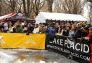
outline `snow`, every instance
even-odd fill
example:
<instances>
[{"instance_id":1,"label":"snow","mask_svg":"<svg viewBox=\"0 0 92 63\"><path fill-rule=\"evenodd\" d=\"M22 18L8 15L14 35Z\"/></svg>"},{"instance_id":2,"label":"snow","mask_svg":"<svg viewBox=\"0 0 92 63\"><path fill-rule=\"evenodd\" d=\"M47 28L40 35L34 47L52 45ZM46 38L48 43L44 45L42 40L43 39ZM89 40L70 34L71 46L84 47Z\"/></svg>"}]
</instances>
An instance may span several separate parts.
<instances>
[{"instance_id":1,"label":"snow","mask_svg":"<svg viewBox=\"0 0 92 63\"><path fill-rule=\"evenodd\" d=\"M4 52L0 51L0 63L10 63L10 61L13 61L13 58L17 58L12 55L10 55Z\"/></svg>"},{"instance_id":2,"label":"snow","mask_svg":"<svg viewBox=\"0 0 92 63\"><path fill-rule=\"evenodd\" d=\"M38 50L24 49L0 49L0 63L78 63L72 60L68 59L62 55L52 52L45 50ZM24 54L23 58L24 57L26 58L23 59L21 55L22 54ZM26 52L26 50L28 51L30 52ZM22 59L22 60L21 61L21 59ZM66 61L63 61L64 60Z\"/></svg>"}]
</instances>

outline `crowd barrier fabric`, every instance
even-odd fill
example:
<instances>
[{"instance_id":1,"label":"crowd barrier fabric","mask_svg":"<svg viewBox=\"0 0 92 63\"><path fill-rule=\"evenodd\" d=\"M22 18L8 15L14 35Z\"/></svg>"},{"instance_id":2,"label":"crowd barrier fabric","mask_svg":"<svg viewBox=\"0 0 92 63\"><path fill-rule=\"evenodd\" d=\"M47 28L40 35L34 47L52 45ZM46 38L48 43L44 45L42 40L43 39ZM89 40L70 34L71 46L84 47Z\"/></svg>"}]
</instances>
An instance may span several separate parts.
<instances>
[{"instance_id":1,"label":"crowd barrier fabric","mask_svg":"<svg viewBox=\"0 0 92 63\"><path fill-rule=\"evenodd\" d=\"M0 33L0 48L26 48L39 49L45 49L45 34L33 34L27 35L24 33Z\"/></svg>"},{"instance_id":2,"label":"crowd barrier fabric","mask_svg":"<svg viewBox=\"0 0 92 63\"><path fill-rule=\"evenodd\" d=\"M75 57L79 58L83 60L88 61L90 60L89 53L90 52L89 48L90 50L89 45L89 41L87 40L82 40L69 37L61 36L56 35L53 39L51 38L50 40L50 37L45 35L46 34L33 34L27 35L24 33L0 33L0 48L24 48L37 49L41 49L45 50L43 49L49 50L56 51L54 52L63 53L61 52L66 53Z\"/></svg>"},{"instance_id":3,"label":"crowd barrier fabric","mask_svg":"<svg viewBox=\"0 0 92 63\"><path fill-rule=\"evenodd\" d=\"M89 47L89 41L87 40L82 40L69 37L61 36L54 36L56 37L52 40L50 40L47 36L46 41L46 42L45 46L47 50L51 50L56 52L61 53L63 52L73 56L81 59L89 62L90 59L89 54L89 50L90 52Z\"/></svg>"}]
</instances>

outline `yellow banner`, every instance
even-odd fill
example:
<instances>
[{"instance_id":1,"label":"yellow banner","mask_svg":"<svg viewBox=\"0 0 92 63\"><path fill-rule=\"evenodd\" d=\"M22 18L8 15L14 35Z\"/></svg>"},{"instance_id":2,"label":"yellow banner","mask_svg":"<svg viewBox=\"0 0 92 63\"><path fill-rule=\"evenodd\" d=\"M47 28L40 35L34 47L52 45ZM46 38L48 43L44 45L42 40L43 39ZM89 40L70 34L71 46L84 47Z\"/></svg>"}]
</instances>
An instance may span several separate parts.
<instances>
[{"instance_id":1,"label":"yellow banner","mask_svg":"<svg viewBox=\"0 0 92 63\"><path fill-rule=\"evenodd\" d=\"M27 35L23 33L0 33L0 48L26 48L39 49L45 49L45 36L46 38L45 34L33 34Z\"/></svg>"}]
</instances>

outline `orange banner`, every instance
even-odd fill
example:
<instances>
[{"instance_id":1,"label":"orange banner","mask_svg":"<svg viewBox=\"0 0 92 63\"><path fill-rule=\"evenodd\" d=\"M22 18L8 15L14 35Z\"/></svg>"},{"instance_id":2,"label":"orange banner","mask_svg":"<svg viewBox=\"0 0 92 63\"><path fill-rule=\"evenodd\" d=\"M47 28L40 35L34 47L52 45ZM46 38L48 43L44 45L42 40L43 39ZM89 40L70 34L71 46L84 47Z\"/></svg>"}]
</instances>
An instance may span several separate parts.
<instances>
[{"instance_id":1,"label":"orange banner","mask_svg":"<svg viewBox=\"0 0 92 63\"><path fill-rule=\"evenodd\" d=\"M33 34L27 35L23 33L0 33L0 47L3 48L26 48L39 49L45 49L45 38L46 38L45 34Z\"/></svg>"}]
</instances>

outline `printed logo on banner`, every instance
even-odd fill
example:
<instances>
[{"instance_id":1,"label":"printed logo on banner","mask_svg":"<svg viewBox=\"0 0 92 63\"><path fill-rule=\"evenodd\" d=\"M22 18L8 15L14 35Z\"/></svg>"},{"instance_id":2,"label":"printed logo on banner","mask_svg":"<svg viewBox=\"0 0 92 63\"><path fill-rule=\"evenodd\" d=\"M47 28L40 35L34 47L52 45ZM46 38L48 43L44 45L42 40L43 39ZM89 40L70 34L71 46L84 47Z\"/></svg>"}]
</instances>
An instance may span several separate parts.
<instances>
[{"instance_id":1,"label":"printed logo on banner","mask_svg":"<svg viewBox=\"0 0 92 63\"><path fill-rule=\"evenodd\" d=\"M85 60L89 61L90 57L89 59L89 45L84 43L83 43L85 40L82 42L80 42L79 40L76 42L71 41L68 37L67 40L65 40L69 45L66 47L70 49L71 55L82 59Z\"/></svg>"},{"instance_id":2,"label":"printed logo on banner","mask_svg":"<svg viewBox=\"0 0 92 63\"><path fill-rule=\"evenodd\" d=\"M63 44L64 42L62 38L61 40L59 36L58 38L54 38L52 41L48 39L45 39L49 41L46 42L46 49L50 49L56 51L56 50L61 52L62 50L63 52Z\"/></svg>"},{"instance_id":3,"label":"printed logo on banner","mask_svg":"<svg viewBox=\"0 0 92 63\"><path fill-rule=\"evenodd\" d=\"M76 40L72 38L68 37L60 36L56 36L52 41L48 40L46 44L46 49L48 49L58 52L62 53L60 52L68 53L75 57L80 58L84 60L89 61L90 60L89 55L89 45L87 44L88 42L86 44L86 40L82 41L82 42L79 40L78 39Z\"/></svg>"}]
</instances>

